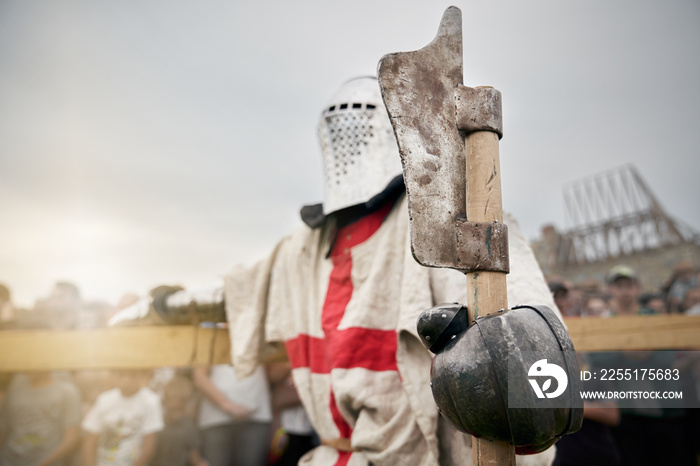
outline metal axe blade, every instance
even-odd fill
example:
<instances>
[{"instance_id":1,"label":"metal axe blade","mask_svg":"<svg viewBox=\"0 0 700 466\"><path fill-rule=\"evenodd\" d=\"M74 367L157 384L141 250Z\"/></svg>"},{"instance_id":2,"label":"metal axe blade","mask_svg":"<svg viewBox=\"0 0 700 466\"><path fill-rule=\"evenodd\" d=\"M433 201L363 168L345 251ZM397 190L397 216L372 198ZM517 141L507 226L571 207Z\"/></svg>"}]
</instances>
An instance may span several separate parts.
<instances>
[{"instance_id":1,"label":"metal axe blade","mask_svg":"<svg viewBox=\"0 0 700 466\"><path fill-rule=\"evenodd\" d=\"M466 216L464 142L458 131L455 119L455 88L463 80L462 35L462 16L459 8L451 7L444 12L436 38L428 45L417 51L386 54L379 62L378 77L382 95L396 135L402 161L410 215L411 241L412 252L416 260L423 265L433 267L455 267L455 252L457 248L457 238L454 227L455 221Z\"/></svg>"},{"instance_id":2,"label":"metal axe blade","mask_svg":"<svg viewBox=\"0 0 700 466\"><path fill-rule=\"evenodd\" d=\"M380 87L396 136L403 165L404 178L407 188L412 252L416 260L424 266L454 268L465 272L483 270L508 272L507 227L501 223L502 218L491 218L478 224L467 220L465 134L481 131L490 131L502 135L500 111L501 101L500 93L492 88L469 88L462 85L463 72L461 11L455 7L449 7L444 14L436 37L429 45L417 51L389 54L380 59L378 74Z\"/></svg>"}]
</instances>

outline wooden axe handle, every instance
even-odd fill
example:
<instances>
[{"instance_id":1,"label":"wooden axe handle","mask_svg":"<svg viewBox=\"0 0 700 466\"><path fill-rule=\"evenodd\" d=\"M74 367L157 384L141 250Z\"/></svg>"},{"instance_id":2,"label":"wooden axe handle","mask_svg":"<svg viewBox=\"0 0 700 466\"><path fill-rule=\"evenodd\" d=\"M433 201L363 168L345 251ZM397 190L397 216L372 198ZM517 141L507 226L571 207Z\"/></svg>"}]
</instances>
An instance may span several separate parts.
<instances>
[{"instance_id":1,"label":"wooden axe handle","mask_svg":"<svg viewBox=\"0 0 700 466\"><path fill-rule=\"evenodd\" d=\"M499 147L498 134L488 131L479 131L467 135L465 139L466 163L466 200L467 218L473 222L503 222L503 217L500 176ZM506 282L506 274L501 272L478 271L467 273L468 305L470 322L481 316L489 315L497 312L501 309L508 309Z\"/></svg>"},{"instance_id":2,"label":"wooden axe handle","mask_svg":"<svg viewBox=\"0 0 700 466\"><path fill-rule=\"evenodd\" d=\"M467 218L473 222L503 222L498 134L490 131L476 131L465 137L466 164L466 180ZM467 303L470 323L480 317L496 313L502 309L508 309L506 278L506 273L489 271L467 272ZM475 466L488 465L515 466L515 447L505 442L496 442L473 437L473 462Z\"/></svg>"}]
</instances>

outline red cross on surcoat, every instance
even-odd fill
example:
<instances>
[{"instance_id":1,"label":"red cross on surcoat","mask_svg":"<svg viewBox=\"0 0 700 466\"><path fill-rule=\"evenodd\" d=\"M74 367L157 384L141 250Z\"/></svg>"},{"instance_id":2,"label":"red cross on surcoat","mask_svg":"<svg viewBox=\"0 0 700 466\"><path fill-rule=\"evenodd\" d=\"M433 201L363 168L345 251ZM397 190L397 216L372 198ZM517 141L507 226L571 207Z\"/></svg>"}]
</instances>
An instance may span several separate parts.
<instances>
[{"instance_id":1,"label":"red cross on surcoat","mask_svg":"<svg viewBox=\"0 0 700 466\"><path fill-rule=\"evenodd\" d=\"M395 330L383 330L360 327L337 329L353 293L352 272L352 256L350 252L353 247L365 241L376 232L391 209L393 202L353 223L338 230L335 243L330 254L333 266L330 275L328 288L322 311L322 326L324 338L301 334L294 338L286 341L286 350L293 368L309 368L312 373L321 374L329 374L333 368L362 368L374 371L397 371L396 357L397 343L397 335ZM342 438L350 438L352 429L342 416L335 401L333 387L330 386L330 411ZM344 466L350 458L351 452L340 452L336 466Z\"/></svg>"}]
</instances>

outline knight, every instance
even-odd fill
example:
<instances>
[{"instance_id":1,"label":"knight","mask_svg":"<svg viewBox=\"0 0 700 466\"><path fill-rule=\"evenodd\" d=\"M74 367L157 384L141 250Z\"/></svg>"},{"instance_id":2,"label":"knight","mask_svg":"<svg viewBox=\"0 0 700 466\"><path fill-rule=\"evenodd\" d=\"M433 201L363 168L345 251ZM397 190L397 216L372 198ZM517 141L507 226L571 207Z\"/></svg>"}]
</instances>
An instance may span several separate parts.
<instances>
[{"instance_id":1,"label":"knight","mask_svg":"<svg viewBox=\"0 0 700 466\"><path fill-rule=\"evenodd\" d=\"M268 257L250 267L238 266L224 278L223 290L195 294L173 287L160 287L148 301L132 308L132 314L145 316L149 308L169 324L190 322L194 312L202 320L228 320L231 337L233 366L240 379L250 376L265 362L266 354L277 345L282 345L291 364L294 384L322 444L302 457L300 465L471 465L471 437L457 430L439 414L429 386L432 355L423 345L415 324L422 311L442 303L466 302L465 275L453 269L421 267L413 258L410 245L409 217L398 147L375 77L360 77L347 81L322 109L318 130L325 176L324 202L301 208L302 225L275 245ZM542 273L516 222L507 216L511 271L508 277L508 302L544 305L556 309ZM518 464L549 465L555 455L551 449L537 455L518 457Z\"/></svg>"},{"instance_id":2,"label":"knight","mask_svg":"<svg viewBox=\"0 0 700 466\"><path fill-rule=\"evenodd\" d=\"M468 464L471 458L471 438L456 430L439 415L430 390L431 354L423 347L415 325L420 312L440 303L466 302L465 276L456 270L421 267L411 255L408 211L397 145L375 77L359 77L346 82L322 110L318 131L325 173L325 202L301 208L304 224L278 243L269 257L250 268L238 268L226 277L224 289L227 319L230 324L234 368L243 377L261 363L266 345L283 342L299 395L323 444L302 458L303 465L391 465ZM540 268L515 222L509 219L511 271L508 277L509 301L542 304L556 310ZM554 454L551 450L518 461L548 465Z\"/></svg>"}]
</instances>

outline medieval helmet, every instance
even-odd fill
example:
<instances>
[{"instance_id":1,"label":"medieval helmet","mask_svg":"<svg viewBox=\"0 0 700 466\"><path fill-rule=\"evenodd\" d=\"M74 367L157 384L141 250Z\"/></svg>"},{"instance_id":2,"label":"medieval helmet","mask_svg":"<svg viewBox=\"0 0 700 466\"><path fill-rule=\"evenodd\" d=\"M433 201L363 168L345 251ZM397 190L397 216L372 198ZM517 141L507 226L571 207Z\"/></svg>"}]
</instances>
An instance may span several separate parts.
<instances>
[{"instance_id":1,"label":"medieval helmet","mask_svg":"<svg viewBox=\"0 0 700 466\"><path fill-rule=\"evenodd\" d=\"M391 124L382 100L377 79L373 77L359 77L346 82L328 103L324 109L319 123L318 130L323 157L326 183L325 190L324 215L349 207L366 202L385 189L392 179L401 174L401 166L398 148Z\"/></svg>"}]
</instances>

